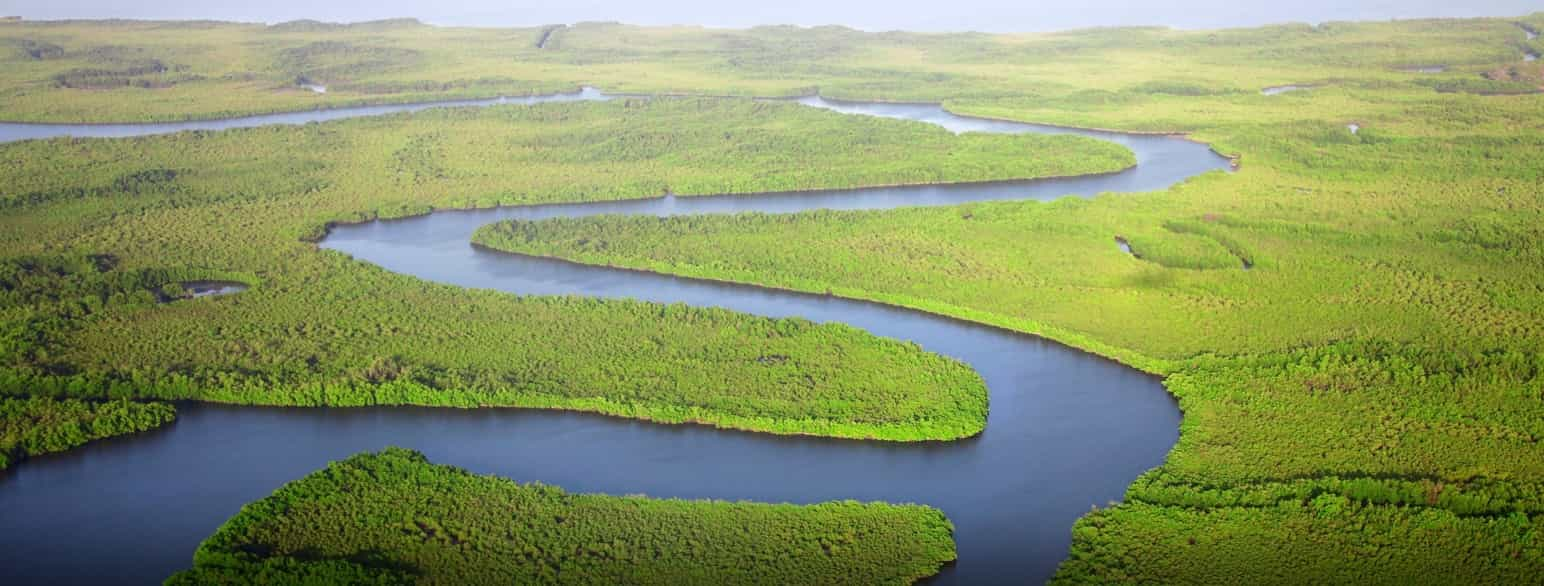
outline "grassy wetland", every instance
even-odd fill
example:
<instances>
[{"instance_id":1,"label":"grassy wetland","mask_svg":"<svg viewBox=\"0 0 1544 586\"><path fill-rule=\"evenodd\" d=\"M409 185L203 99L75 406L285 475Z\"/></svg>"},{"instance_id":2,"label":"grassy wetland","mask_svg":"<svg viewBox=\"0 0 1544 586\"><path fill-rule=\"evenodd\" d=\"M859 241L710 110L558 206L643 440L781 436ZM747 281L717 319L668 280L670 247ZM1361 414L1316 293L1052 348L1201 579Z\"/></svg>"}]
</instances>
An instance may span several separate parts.
<instances>
[{"instance_id":1,"label":"grassy wetland","mask_svg":"<svg viewBox=\"0 0 1544 586\"><path fill-rule=\"evenodd\" d=\"M763 27L742 31L593 24L522 30L442 29L404 21L351 26L196 23L2 23L1 118L17 121L143 121L557 90L593 83L610 91L939 101L956 113L1062 125L1187 134L1242 162L1237 174L1212 173L1161 192L1052 202L995 202L943 208L668 219L611 217L501 224L480 232L480 243L516 252L882 301L1038 334L1162 375L1186 413L1179 444L1164 464L1073 528L1073 550L1056 578L1063 583L1531 581L1544 572L1540 519L1544 519L1544 283L1543 64L1524 60L1544 15L1514 18L1319 24L1212 31L1127 28L1026 35L864 33L838 27ZM1128 167L1128 153L1089 141L972 136L760 103L686 100L426 113L321 125L121 140L48 140L1 146L0 252L5 258L0 388L12 396L202 400L275 405L502 405L571 408L666 421L699 421L763 431L897 439L963 438L982 429L984 386L964 365L843 326L754 318L722 311L566 298L526 298L427 284L313 249L326 224L420 213L436 208L1090 173ZM190 279L236 280L255 287L225 298L163 302L167 284ZM1286 84L1309 89L1265 96L1259 90Z\"/></svg>"}]
</instances>

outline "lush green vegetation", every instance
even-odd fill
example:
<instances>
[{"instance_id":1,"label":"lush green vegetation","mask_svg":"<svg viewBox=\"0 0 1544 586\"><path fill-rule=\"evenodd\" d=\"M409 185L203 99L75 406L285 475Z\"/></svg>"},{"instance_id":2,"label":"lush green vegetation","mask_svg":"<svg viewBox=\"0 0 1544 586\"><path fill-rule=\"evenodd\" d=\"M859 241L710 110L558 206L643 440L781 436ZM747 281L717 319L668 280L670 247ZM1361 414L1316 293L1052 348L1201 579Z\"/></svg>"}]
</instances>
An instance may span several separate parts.
<instances>
[{"instance_id":1,"label":"lush green vegetation","mask_svg":"<svg viewBox=\"0 0 1544 586\"><path fill-rule=\"evenodd\" d=\"M198 22L0 22L0 119L67 122L181 119L355 104L554 92L589 84L620 92L758 95L795 95L818 91L832 97L944 101L1018 99L1043 104L1103 105L1116 109L1157 98L1255 98L1260 88L1289 83L1376 88L1419 87L1430 82L1459 91L1521 91L1522 83L1485 81L1482 75L1519 63L1528 43L1519 22L1543 26L1538 15L1522 18L1282 25L1255 29L1195 32L1146 27L1022 35L867 33L840 27L767 26L735 31L688 27L645 28L605 23L517 29L443 29L405 20L339 26L305 21L275 25ZM1445 65L1440 75L1411 74L1406 68ZM317 95L298 84L322 83L329 92Z\"/></svg>"},{"instance_id":2,"label":"lush green vegetation","mask_svg":"<svg viewBox=\"0 0 1544 586\"><path fill-rule=\"evenodd\" d=\"M925 506L835 502L804 506L571 494L554 487L475 475L457 468L431 464L417 452L389 448L381 453L358 455L286 485L267 498L247 505L198 548L192 569L171 577L167 584L373 583L402 584L566 583L571 584L907 584L933 574L956 557L951 525L940 511Z\"/></svg>"},{"instance_id":3,"label":"lush green vegetation","mask_svg":"<svg viewBox=\"0 0 1544 586\"><path fill-rule=\"evenodd\" d=\"M1544 266L1538 134L1517 133L1509 123L1446 128L1445 151L1431 152L1433 124L1417 120L1356 137L1310 128L1299 135L1255 127L1225 136L1249 146L1242 171L1205 177L1163 193L1041 203L988 203L948 208L691 218L595 218L498 225L479 236L497 247L592 262L880 300L1039 333L1164 374L1186 413L1181 443L1158 474L1168 482L1161 494L1138 485L1121 505L1084 520L1063 579L1101 583L1117 579L1170 583L1177 581L1366 580L1377 566L1390 583L1426 572L1506 583L1544 569L1536 540L1544 426L1544 312L1537 268ZM1541 128L1539 102L1483 103L1477 98L1437 98L1454 118L1491 115ZM1348 477L1401 480L1391 491L1436 495L1427 503L1320 484L1281 496L1276 484ZM1475 484L1497 487L1481 511L1447 497ZM1129 239L1140 260L1121 253L1111 240L1117 233ZM1320 496L1350 503L1327 513L1312 507ZM1231 546L1168 548L1192 538ZM1240 565L1267 552L1275 554L1270 564ZM1382 547L1351 548L1365 538Z\"/></svg>"},{"instance_id":4,"label":"lush green vegetation","mask_svg":"<svg viewBox=\"0 0 1544 586\"><path fill-rule=\"evenodd\" d=\"M1442 510L1370 506L1340 496L1322 495L1305 503L1294 501L1263 507L1218 507L1197 509L1130 502L1116 511L1096 511L1081 521L1073 534L1078 544L1058 575L1060 584L1227 584L1246 576L1253 583L1460 584L1511 585L1533 583L1539 577L1537 524L1521 513L1495 517L1469 517Z\"/></svg>"},{"instance_id":5,"label":"lush green vegetation","mask_svg":"<svg viewBox=\"0 0 1544 586\"><path fill-rule=\"evenodd\" d=\"M41 398L22 398L0 397L0 470L26 457L67 450L99 439L149 430L171 422L175 417L175 409L168 404L121 401L95 402Z\"/></svg>"},{"instance_id":6,"label":"lush green vegetation","mask_svg":"<svg viewBox=\"0 0 1544 586\"><path fill-rule=\"evenodd\" d=\"M595 24L524 30L443 29L402 22L343 27L306 23L275 27L205 23L2 23L1 117L22 120L143 120L572 88L585 82L616 91L775 95L942 101L959 113L1080 126L1188 133L1242 159L1240 172L1205 176L1161 193L1047 203L991 203L943 209L663 220L611 218L512 225L482 232L499 246L580 260L876 299L1042 334L1164 375L1187 413L1179 447L1120 503L1080 522L1062 580L1081 582L1526 580L1544 573L1539 545L1544 426L1544 192L1544 98L1535 92L1544 64L1523 62L1524 25L1544 29L1544 13L1520 18L1325 24L1214 31L1129 28L1028 35L865 33L834 27L768 27L739 31ZM380 372L482 373L529 383L572 407L580 396L658 397L661 386L721 397L745 379L792 404L807 405L793 381L812 371L820 389L836 378L898 387L970 388L962 369L904 348L823 354L831 344L891 348L862 335L798 324L802 337L740 351L743 316L683 319L646 305L522 299L416 283L296 244L328 221L411 213L446 206L645 196L686 185L735 186L764 166L783 173L818 172L764 153L727 168L712 162L694 184L690 158L664 154L693 150L710 162L742 139L686 130L688 144L664 143L662 128L697 128L731 105L647 112L625 141L610 141L628 106L619 103L544 123L540 113L444 113L313 127L127 141L57 141L1 148L7 197L0 235L7 257L121 257L113 271L215 270L248 275L263 285L230 299L117 303L6 359L30 377L12 386L79 380L85 396L181 396L195 392L154 380L166 371L222 390L204 398L313 405L355 395L334 388L400 389ZM818 160L851 162L827 183L924 179L937 154L882 179L863 171L912 151L851 149L844 130ZM779 112L772 151L848 123ZM78 69L108 70L131 80L113 89L74 89L59 76ZM585 371L582 356L638 356L637 372ZM423 395L482 405L458 377ZM788 371L762 379L762 356L787 356ZM295 89L298 76L330 84L326 96ZM1287 83L1313 88L1267 97L1257 90ZM153 58L167 71L135 74L130 68ZM1126 237L1138 258L1120 253L1113 237ZM7 324L37 315L7 307Z\"/></svg>"},{"instance_id":7,"label":"lush green vegetation","mask_svg":"<svg viewBox=\"0 0 1544 586\"><path fill-rule=\"evenodd\" d=\"M1330 73L1337 58L1362 68L1367 47L1315 48L1326 64L1313 75L1280 67L1267 55L1299 34L1262 29L1194 34L1196 44L1237 37L1231 63L1189 69L1191 88L1120 78L1128 90L1035 91L1024 97L969 96L948 103L961 113L1095 127L1186 131L1243 160L1240 172L1209 174L1160 193L1050 202L1002 202L929 209L683 218L595 218L500 224L479 233L481 242L518 252L883 301L1042 334L1163 375L1187 414L1180 443L1164 466L1131 490L1124 502L1080 522L1073 554L1059 579L1074 582L1398 581L1424 575L1506 583L1544 572L1538 541L1544 455L1544 272L1544 161L1544 97L1433 90L1412 73L1408 83L1383 79L1386 62L1350 78ZM1329 26L1403 34L1449 35L1490 26L1482 21ZM1268 75L1317 87L1274 97L1227 89L1234 79ZM1409 63L1464 63L1465 55L1448 46L1440 54L1409 51ZM1142 42L1110 38L1111 53L1136 55ZM1437 78L1481 80L1481 68L1460 68ZM1496 40L1520 42L1521 29L1497 27ZM1120 252L1113 238L1127 239L1136 257Z\"/></svg>"},{"instance_id":8,"label":"lush green vegetation","mask_svg":"<svg viewBox=\"0 0 1544 586\"><path fill-rule=\"evenodd\" d=\"M575 409L668 422L698 422L758 431L897 440L952 439L980 433L987 413L986 389L976 374L960 363L842 325L756 318L720 310L566 298L519 299L503 294L426 284L306 244L334 222L423 213L436 206L454 207L818 188L886 183L983 180L1108 171L1132 164L1129 150L1079 138L957 136L929 125L842 115L794 105L733 100L665 100L438 111L330 124L113 140L48 140L0 146L0 252L0 388L2 392L83 398L187 399L264 405L363 405L510 406ZM179 282L200 279L237 281L255 286L238 296L180 301Z\"/></svg>"}]
</instances>

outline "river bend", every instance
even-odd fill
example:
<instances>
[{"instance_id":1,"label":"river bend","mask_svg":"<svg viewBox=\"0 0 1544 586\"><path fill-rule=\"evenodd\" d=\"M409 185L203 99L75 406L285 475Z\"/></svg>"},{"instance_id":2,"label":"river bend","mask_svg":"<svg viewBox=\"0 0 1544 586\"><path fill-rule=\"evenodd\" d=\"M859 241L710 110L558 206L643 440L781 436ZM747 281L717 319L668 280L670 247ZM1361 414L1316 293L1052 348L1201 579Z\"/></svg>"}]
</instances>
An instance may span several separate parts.
<instances>
[{"instance_id":1,"label":"river bend","mask_svg":"<svg viewBox=\"0 0 1544 586\"><path fill-rule=\"evenodd\" d=\"M178 423L159 430L25 461L0 478L0 560L11 584L103 582L154 583L189 565L195 546L246 503L261 498L281 485L354 453L396 445L420 450L437 463L583 492L804 503L846 499L923 503L941 508L955 524L960 559L934 583L1033 583L1048 579L1068 550L1071 525L1092 506L1118 500L1136 475L1160 464L1177 438L1180 412L1156 377L1032 336L880 304L588 266L490 251L469 244L475 228L494 221L610 214L788 213L816 209L870 209L1160 190L1202 172L1229 168L1229 162L1201 144L1173 137L1088 131L954 116L936 105L852 103L809 97L799 103L849 113L924 121L958 132L1081 134L1121 143L1136 152L1137 167L1113 175L1003 183L840 190L791 194L660 198L630 201L441 211L425 216L335 227L320 246L430 281L530 295L567 294L722 307L760 315L839 321L963 360L983 375L992 395L985 433L963 441L908 444L775 436L691 426L669 426L587 414L509 409L458 410L421 408L291 409L181 404ZM446 106L607 99L598 91L554 96L323 110L215 121L135 125L58 125L0 124L0 141L62 136L125 136L312 122Z\"/></svg>"}]
</instances>

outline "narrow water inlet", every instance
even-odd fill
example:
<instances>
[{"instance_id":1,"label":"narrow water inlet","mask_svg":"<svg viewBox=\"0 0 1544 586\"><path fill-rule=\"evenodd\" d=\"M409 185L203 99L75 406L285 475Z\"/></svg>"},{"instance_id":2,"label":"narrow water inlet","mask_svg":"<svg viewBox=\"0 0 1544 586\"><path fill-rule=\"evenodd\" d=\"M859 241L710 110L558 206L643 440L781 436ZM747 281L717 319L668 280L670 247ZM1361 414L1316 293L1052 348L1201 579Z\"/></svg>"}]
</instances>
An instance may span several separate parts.
<instances>
[{"instance_id":1,"label":"narrow water inlet","mask_svg":"<svg viewBox=\"0 0 1544 586\"><path fill-rule=\"evenodd\" d=\"M1123 252L1135 258L1138 258L1131 247L1127 239L1121 236L1116 236L1114 239L1118 248Z\"/></svg>"},{"instance_id":2,"label":"narrow water inlet","mask_svg":"<svg viewBox=\"0 0 1544 586\"><path fill-rule=\"evenodd\" d=\"M1525 40L1530 42L1538 39L1539 35L1538 31L1530 26L1521 22L1514 23L1525 32ZM1530 47L1524 47L1524 62L1532 62L1537 61L1540 57L1539 53Z\"/></svg>"},{"instance_id":3,"label":"narrow water inlet","mask_svg":"<svg viewBox=\"0 0 1544 586\"><path fill-rule=\"evenodd\" d=\"M231 281L189 281L179 283L189 295L194 298L228 295L243 292L249 288L247 284Z\"/></svg>"},{"instance_id":4,"label":"narrow water inlet","mask_svg":"<svg viewBox=\"0 0 1544 586\"><path fill-rule=\"evenodd\" d=\"M1305 85L1282 85L1263 88L1261 91L1262 95L1272 96L1295 91L1311 90L1315 86Z\"/></svg>"}]
</instances>

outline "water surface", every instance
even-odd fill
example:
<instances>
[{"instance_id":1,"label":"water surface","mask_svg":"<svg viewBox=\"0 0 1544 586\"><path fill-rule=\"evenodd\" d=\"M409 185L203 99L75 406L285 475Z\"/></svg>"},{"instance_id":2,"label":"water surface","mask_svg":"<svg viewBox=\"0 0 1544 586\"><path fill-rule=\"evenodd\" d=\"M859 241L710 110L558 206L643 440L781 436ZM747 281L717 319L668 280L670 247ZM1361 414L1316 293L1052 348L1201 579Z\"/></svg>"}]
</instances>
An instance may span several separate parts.
<instances>
[{"instance_id":1,"label":"water surface","mask_svg":"<svg viewBox=\"0 0 1544 586\"><path fill-rule=\"evenodd\" d=\"M1314 86L1300 85L1284 85L1282 86L1275 86L1263 88L1261 92L1263 95L1272 96L1295 91L1308 90Z\"/></svg>"},{"instance_id":2,"label":"water surface","mask_svg":"<svg viewBox=\"0 0 1544 586\"><path fill-rule=\"evenodd\" d=\"M719 306L760 315L843 322L967 361L985 378L992 396L987 430L979 437L955 442L906 444L784 437L557 412L492 409L469 411L418 408L274 409L183 404L178 422L169 428L24 462L0 481L0 566L15 584L107 581L150 584L189 564L194 547L243 505L338 458L395 444L419 450L435 461L524 481L539 481L582 492L806 503L843 499L925 503L942 509L955 524L961 560L938 576L937 583L1036 583L1048 578L1066 554L1073 522L1091 507L1117 500L1136 475L1159 464L1177 437L1180 413L1157 379L1111 362L1030 336L873 303L592 267L490 251L469 244L471 233L482 224L510 218L534 219L612 213L663 215L752 211L783 213L822 208L867 209L1154 190L1230 163L1200 144L1171 137L1126 135L964 118L930 105L846 103L806 97L799 103L849 113L927 121L957 131L1090 135L1124 144L1135 151L1139 166L1118 174L1057 180L692 198L670 197L633 201L456 211L335 228L321 246L397 271L435 281L525 294L569 294ZM593 90L561 99L605 99ZM139 127L143 132L176 130L156 125Z\"/></svg>"},{"instance_id":3,"label":"water surface","mask_svg":"<svg viewBox=\"0 0 1544 586\"><path fill-rule=\"evenodd\" d=\"M188 281L181 284L185 291L194 298L228 295L246 291L249 287L244 283L225 281Z\"/></svg>"}]
</instances>

